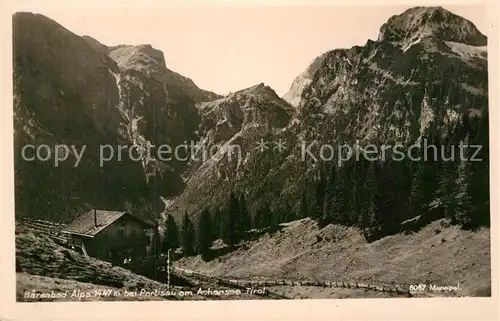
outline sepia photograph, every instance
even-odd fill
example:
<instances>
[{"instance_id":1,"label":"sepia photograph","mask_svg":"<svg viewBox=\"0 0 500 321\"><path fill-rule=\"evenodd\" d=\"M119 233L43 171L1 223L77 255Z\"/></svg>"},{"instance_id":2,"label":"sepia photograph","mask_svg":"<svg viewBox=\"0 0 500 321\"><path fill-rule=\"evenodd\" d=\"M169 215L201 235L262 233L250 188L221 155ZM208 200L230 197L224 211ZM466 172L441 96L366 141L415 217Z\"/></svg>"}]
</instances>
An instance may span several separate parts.
<instances>
[{"instance_id":1,"label":"sepia photograph","mask_svg":"<svg viewBox=\"0 0 500 321\"><path fill-rule=\"evenodd\" d=\"M212 5L121 9L117 6L68 8L33 6L12 13L12 73L15 255L15 299L18 303L37 302L253 300L386 299L492 298L489 91L488 55L490 31L486 4L467 5L275 6Z\"/></svg>"}]
</instances>

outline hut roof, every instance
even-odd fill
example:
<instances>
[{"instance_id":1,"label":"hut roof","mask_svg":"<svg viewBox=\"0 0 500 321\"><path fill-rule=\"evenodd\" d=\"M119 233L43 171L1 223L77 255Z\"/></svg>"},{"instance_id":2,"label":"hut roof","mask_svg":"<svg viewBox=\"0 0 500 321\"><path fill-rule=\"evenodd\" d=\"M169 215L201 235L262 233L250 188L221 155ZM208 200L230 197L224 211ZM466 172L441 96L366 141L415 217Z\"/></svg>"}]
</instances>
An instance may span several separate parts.
<instances>
[{"instance_id":1,"label":"hut roof","mask_svg":"<svg viewBox=\"0 0 500 321\"><path fill-rule=\"evenodd\" d=\"M80 235L84 236L93 237L108 226L117 220L125 215L128 215L133 218L139 221L143 224L148 226L152 225L150 223L145 221L126 212L103 210L99 210L95 209L97 210L92 210L80 216L73 221L64 228L63 232L67 233Z\"/></svg>"}]
</instances>

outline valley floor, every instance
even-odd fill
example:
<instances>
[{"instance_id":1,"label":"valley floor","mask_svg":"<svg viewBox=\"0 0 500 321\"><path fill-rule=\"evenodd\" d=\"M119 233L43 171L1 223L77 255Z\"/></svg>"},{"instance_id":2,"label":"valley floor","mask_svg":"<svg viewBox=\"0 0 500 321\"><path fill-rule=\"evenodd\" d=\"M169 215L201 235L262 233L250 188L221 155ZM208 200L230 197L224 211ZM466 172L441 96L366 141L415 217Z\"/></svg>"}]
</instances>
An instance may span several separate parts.
<instances>
[{"instance_id":1,"label":"valley floor","mask_svg":"<svg viewBox=\"0 0 500 321\"><path fill-rule=\"evenodd\" d=\"M279 230L272 233L266 232L240 245L233 251L206 262L200 256L179 259L174 264L174 272L190 285L171 287L173 294L161 295L140 295L141 291L167 291L166 284L152 280L123 268L87 257L57 244L51 238L21 227L16 228L17 301L173 300L240 299L278 299L415 297L454 296L490 296L490 230L485 228L477 231L465 231L455 227L443 227L442 221L433 222L418 232L408 235L400 234L386 237L369 244L357 229L342 226L330 225L320 229L310 218L282 224ZM214 290L228 291L228 295L213 294ZM37 298L36 293L48 295L54 293L52 297ZM180 295L180 291L192 291L188 296ZM251 292L265 289L265 295ZM135 292L136 296L124 295L125 292ZM439 286L459 287L448 290ZM53 296L66 292L66 297ZM234 290L240 290L241 294L234 294ZM197 293L200 288L205 292Z\"/></svg>"},{"instance_id":2,"label":"valley floor","mask_svg":"<svg viewBox=\"0 0 500 321\"><path fill-rule=\"evenodd\" d=\"M177 267L217 276L239 279L275 279L358 282L368 284L396 285L411 289L416 285L421 285L412 291L413 296L490 296L491 289L490 264L490 230L486 228L476 231L465 231L455 227L443 227L442 221L435 221L418 232L408 235L400 234L386 237L369 244L357 229L333 225L329 225L320 230L310 218L284 224L282 229L273 233L267 233L258 239L247 242L234 251L204 263L200 256L181 259L175 263ZM296 298L355 297L375 296L362 293L354 293L354 289L320 289L312 287L303 287L301 291L296 287L278 286L277 292Z\"/></svg>"}]
</instances>

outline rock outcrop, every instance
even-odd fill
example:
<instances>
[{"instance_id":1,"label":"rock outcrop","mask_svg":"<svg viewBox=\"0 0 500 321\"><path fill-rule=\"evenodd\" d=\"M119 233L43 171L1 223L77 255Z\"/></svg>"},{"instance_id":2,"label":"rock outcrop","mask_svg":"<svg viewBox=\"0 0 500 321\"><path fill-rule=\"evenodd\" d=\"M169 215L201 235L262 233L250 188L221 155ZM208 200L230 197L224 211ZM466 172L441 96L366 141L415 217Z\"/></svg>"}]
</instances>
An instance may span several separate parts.
<instances>
[{"instance_id":1,"label":"rock outcrop","mask_svg":"<svg viewBox=\"0 0 500 321\"><path fill-rule=\"evenodd\" d=\"M302 93L307 86L312 82L314 75L321 66L326 56L326 53L315 58L305 71L295 78L289 90L283 97L284 100L288 102L293 106L298 107L300 103Z\"/></svg>"}]
</instances>

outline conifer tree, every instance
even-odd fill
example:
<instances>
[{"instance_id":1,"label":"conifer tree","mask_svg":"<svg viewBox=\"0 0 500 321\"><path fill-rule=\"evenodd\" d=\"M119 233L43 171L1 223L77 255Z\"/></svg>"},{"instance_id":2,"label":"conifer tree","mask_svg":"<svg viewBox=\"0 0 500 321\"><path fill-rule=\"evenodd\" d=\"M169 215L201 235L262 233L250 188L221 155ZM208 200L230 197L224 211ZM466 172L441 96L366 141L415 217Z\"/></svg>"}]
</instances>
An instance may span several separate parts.
<instances>
[{"instance_id":1,"label":"conifer tree","mask_svg":"<svg viewBox=\"0 0 500 321\"><path fill-rule=\"evenodd\" d=\"M295 210L292 208L288 202L284 201L281 211L283 213L281 223L285 222L289 222L293 221L297 219L297 215Z\"/></svg>"},{"instance_id":2,"label":"conifer tree","mask_svg":"<svg viewBox=\"0 0 500 321\"><path fill-rule=\"evenodd\" d=\"M195 248L197 253L201 255L204 260L208 257L209 251L213 241L213 235L211 219L210 213L206 207L201 213L198 224L196 243Z\"/></svg>"},{"instance_id":3,"label":"conifer tree","mask_svg":"<svg viewBox=\"0 0 500 321\"><path fill-rule=\"evenodd\" d=\"M155 219L154 221L153 236L153 253L156 259L157 258L158 258L161 253L162 249L162 244L160 231L159 226L158 219Z\"/></svg>"},{"instance_id":4,"label":"conifer tree","mask_svg":"<svg viewBox=\"0 0 500 321\"><path fill-rule=\"evenodd\" d=\"M357 226L361 215L362 206L363 202L363 193L365 173L364 163L360 160L354 162L353 168L351 172L352 194L351 209L350 222L352 226Z\"/></svg>"},{"instance_id":5,"label":"conifer tree","mask_svg":"<svg viewBox=\"0 0 500 321\"><path fill-rule=\"evenodd\" d=\"M228 204L227 209L223 214L223 218L221 223L222 231L222 237L226 243L230 248L234 247L234 246L240 239L239 231L236 223L239 216L240 209L239 206L239 202L234 193L232 192L230 195Z\"/></svg>"},{"instance_id":6,"label":"conifer tree","mask_svg":"<svg viewBox=\"0 0 500 321\"><path fill-rule=\"evenodd\" d=\"M262 207L259 207L255 212L254 214L253 221L254 228L259 229L263 228L264 227L263 222L263 211L264 211Z\"/></svg>"},{"instance_id":7,"label":"conifer tree","mask_svg":"<svg viewBox=\"0 0 500 321\"><path fill-rule=\"evenodd\" d=\"M319 176L319 177L316 183L315 200L314 208L312 209L311 218L317 221L321 219L323 216L325 193L326 182L325 181L324 174L320 171Z\"/></svg>"},{"instance_id":8,"label":"conifer tree","mask_svg":"<svg viewBox=\"0 0 500 321\"><path fill-rule=\"evenodd\" d=\"M364 168L366 168L366 174L362 184L360 187L360 193L363 197L359 199L359 214L358 218L357 225L361 230L363 230L369 227L370 212L373 212L375 207L374 202L376 190L375 174L374 169L374 163L368 163L364 162Z\"/></svg>"},{"instance_id":9,"label":"conifer tree","mask_svg":"<svg viewBox=\"0 0 500 321\"><path fill-rule=\"evenodd\" d=\"M174 249L178 247L179 247L179 231L176 223L172 215L168 214L166 218L164 231L163 244L163 252L165 253L170 249Z\"/></svg>"},{"instance_id":10,"label":"conifer tree","mask_svg":"<svg viewBox=\"0 0 500 321\"><path fill-rule=\"evenodd\" d=\"M455 197L456 201L455 212L455 218L458 223L464 228L468 229L472 227L473 221L471 215L471 210L472 204L471 199L468 193L469 187L468 176L466 162L462 161L459 166L457 184L458 188L458 192Z\"/></svg>"},{"instance_id":11,"label":"conifer tree","mask_svg":"<svg viewBox=\"0 0 500 321\"><path fill-rule=\"evenodd\" d=\"M351 192L351 186L350 186L348 170L346 168L344 164L342 167L337 168L335 176L336 179L333 182L334 188L332 205L331 214L331 222L335 224L339 224L348 225L348 215L351 208L350 200Z\"/></svg>"},{"instance_id":12,"label":"conifer tree","mask_svg":"<svg viewBox=\"0 0 500 321\"><path fill-rule=\"evenodd\" d=\"M309 217L309 211L306 194L304 190L302 193L300 202L299 207L299 219Z\"/></svg>"},{"instance_id":13,"label":"conifer tree","mask_svg":"<svg viewBox=\"0 0 500 321\"><path fill-rule=\"evenodd\" d=\"M405 165L409 168L409 172L414 172L408 199L409 217L420 217L419 222L420 226L423 226L438 218L443 217L443 213L436 204L440 204L440 196L439 192L440 186L440 175L442 166L441 157L441 147L442 139L436 128L435 124L431 123L427 129L421 141L419 153L420 160ZM396 195L405 195L400 193L401 189L398 188Z\"/></svg>"},{"instance_id":14,"label":"conifer tree","mask_svg":"<svg viewBox=\"0 0 500 321\"><path fill-rule=\"evenodd\" d=\"M363 230L365 238L369 241L371 241L381 236L381 222L376 205L378 199L377 170L377 163L372 161L369 165L363 190L364 194L362 209L360 217L358 221L358 226Z\"/></svg>"},{"instance_id":15,"label":"conifer tree","mask_svg":"<svg viewBox=\"0 0 500 321\"><path fill-rule=\"evenodd\" d=\"M325 185L324 200L323 215L318 221L319 226L322 227L326 226L328 224L333 222L334 210L335 210L334 205L335 199L336 177L336 167L332 165L330 174L327 180Z\"/></svg>"},{"instance_id":16,"label":"conifer tree","mask_svg":"<svg viewBox=\"0 0 500 321\"><path fill-rule=\"evenodd\" d=\"M411 192L412 182L411 161L406 158L400 161L393 161L391 171L394 176L393 176L395 187L395 192L396 202L395 207L398 213L397 217L400 222L410 218L408 201L409 202Z\"/></svg>"},{"instance_id":17,"label":"conifer tree","mask_svg":"<svg viewBox=\"0 0 500 321\"><path fill-rule=\"evenodd\" d=\"M474 119L472 122L474 126L473 135L473 139L469 140L468 157L467 167L468 173L468 193L470 196L472 204L471 213L471 228L476 228L482 226L490 226L490 216L489 199L490 195L489 186L489 135L488 112L487 105L482 110L480 119Z\"/></svg>"},{"instance_id":18,"label":"conifer tree","mask_svg":"<svg viewBox=\"0 0 500 321\"><path fill-rule=\"evenodd\" d=\"M400 223L398 203L399 201L397 193L397 188L395 178L395 171L394 173L395 166L394 162L387 160L380 164L379 173L377 180L380 187L378 190L377 206L377 210L384 234L393 234L399 232L400 227Z\"/></svg>"},{"instance_id":19,"label":"conifer tree","mask_svg":"<svg viewBox=\"0 0 500 321\"><path fill-rule=\"evenodd\" d=\"M262 224L264 228L269 228L274 223L274 219L272 210L271 210L269 205L266 200L263 206L262 211L262 215L263 221L262 219Z\"/></svg>"},{"instance_id":20,"label":"conifer tree","mask_svg":"<svg viewBox=\"0 0 500 321\"><path fill-rule=\"evenodd\" d=\"M187 212L186 211L183 219L182 230L182 243L184 256L189 256L194 255L195 252L194 249L195 233L193 224L191 220L190 220Z\"/></svg>"},{"instance_id":21,"label":"conifer tree","mask_svg":"<svg viewBox=\"0 0 500 321\"><path fill-rule=\"evenodd\" d=\"M380 213L378 211L374 202L371 202L369 205L367 214L368 218L368 227L364 231L365 238L370 242L375 240L383 236L382 221L380 217Z\"/></svg>"},{"instance_id":22,"label":"conifer tree","mask_svg":"<svg viewBox=\"0 0 500 321\"><path fill-rule=\"evenodd\" d=\"M470 229L476 226L475 221L473 206L474 205L471 196L471 187L470 185L473 174L471 170L471 164L469 161L470 155L467 148L463 148L462 152L460 155L460 163L458 168L457 189L457 193L455 197L456 202L455 213L455 220L465 229ZM468 133L463 142L463 146L467 146L469 143L469 137Z\"/></svg>"},{"instance_id":23,"label":"conifer tree","mask_svg":"<svg viewBox=\"0 0 500 321\"><path fill-rule=\"evenodd\" d=\"M412 184L409 203L411 216L416 216L420 215L422 218L422 222L428 223L431 219L429 211L430 206L437 196L436 192L438 189L439 181L437 167L437 163L432 159L424 159L424 148L423 145L420 151L421 160L418 162L417 167ZM431 140L433 143L435 140Z\"/></svg>"},{"instance_id":24,"label":"conifer tree","mask_svg":"<svg viewBox=\"0 0 500 321\"><path fill-rule=\"evenodd\" d=\"M424 191L423 192L425 181L424 183L425 177L425 171L423 162L419 163L413 179L409 202L409 210L412 216L416 216L423 215L425 210Z\"/></svg>"},{"instance_id":25,"label":"conifer tree","mask_svg":"<svg viewBox=\"0 0 500 321\"><path fill-rule=\"evenodd\" d=\"M456 161L452 159L443 161L440 167L440 171L438 187L437 194L439 198L439 203L442 208L443 212L443 216L449 220L452 224L456 224L455 216L454 215L456 204L458 169L456 165ZM451 151L454 147L447 144L444 147L447 154L446 158L452 158L455 154L455 150Z\"/></svg>"},{"instance_id":26,"label":"conifer tree","mask_svg":"<svg viewBox=\"0 0 500 321\"><path fill-rule=\"evenodd\" d=\"M220 238L221 238L221 226L223 218L223 212L220 208L216 208L214 211L214 213L212 219L212 226L213 238L214 240Z\"/></svg>"},{"instance_id":27,"label":"conifer tree","mask_svg":"<svg viewBox=\"0 0 500 321\"><path fill-rule=\"evenodd\" d=\"M243 192L240 196L239 205L239 217L241 221L240 225L241 227L241 231L242 235L251 229L251 218L247 207L245 198Z\"/></svg>"},{"instance_id":28,"label":"conifer tree","mask_svg":"<svg viewBox=\"0 0 500 321\"><path fill-rule=\"evenodd\" d=\"M266 202L265 210L267 214L268 220L268 226L272 229L274 229L282 222L280 212L276 210L273 211L267 203Z\"/></svg>"},{"instance_id":29,"label":"conifer tree","mask_svg":"<svg viewBox=\"0 0 500 321\"><path fill-rule=\"evenodd\" d=\"M358 212L356 207L357 197L357 176L355 160L352 159L346 162L345 162L343 166L345 171L343 177L344 177L343 186L345 190L346 196L346 212L344 216L345 225L351 226L355 226L357 222L358 218Z\"/></svg>"}]
</instances>

